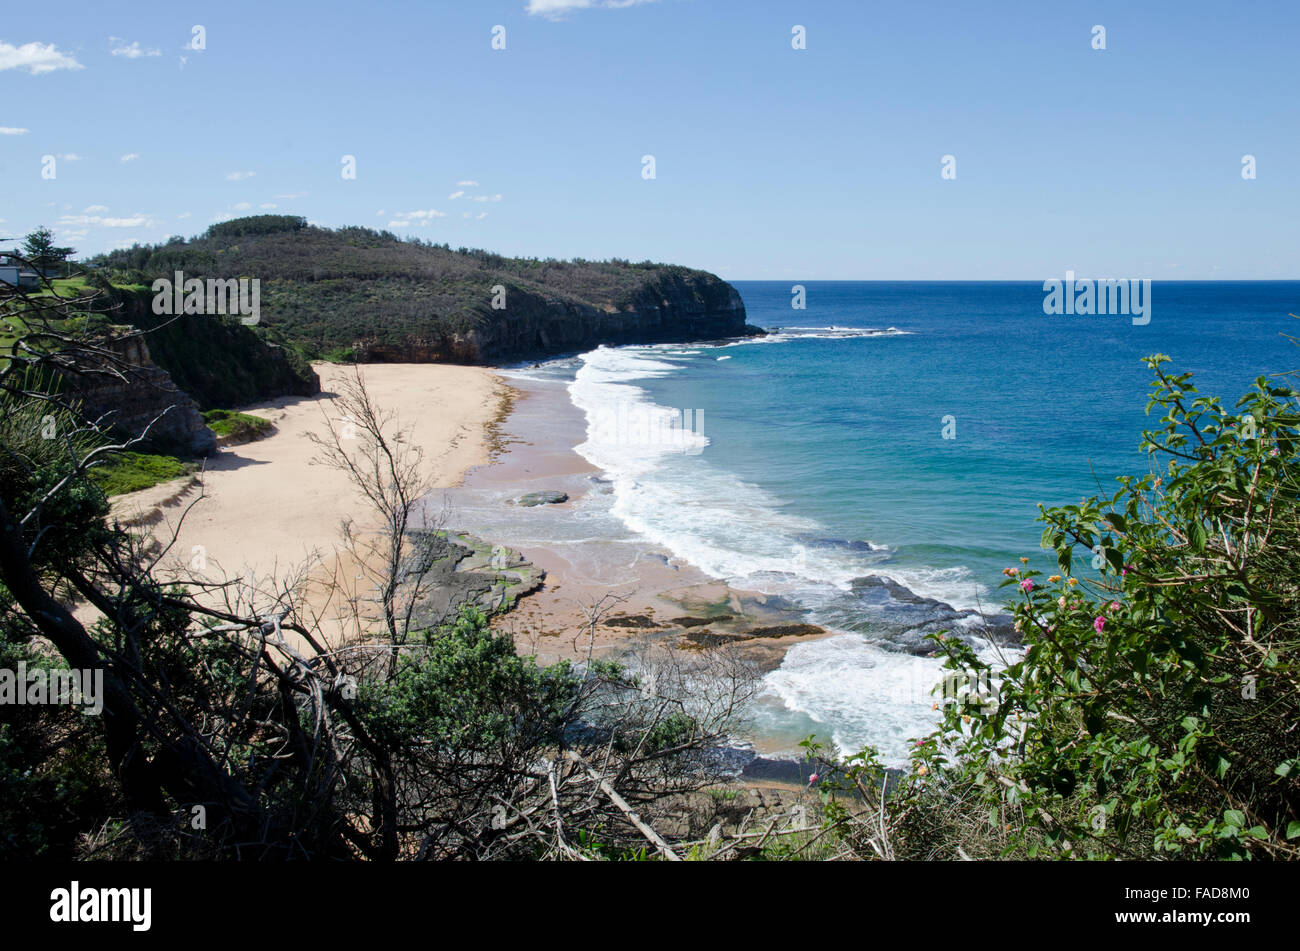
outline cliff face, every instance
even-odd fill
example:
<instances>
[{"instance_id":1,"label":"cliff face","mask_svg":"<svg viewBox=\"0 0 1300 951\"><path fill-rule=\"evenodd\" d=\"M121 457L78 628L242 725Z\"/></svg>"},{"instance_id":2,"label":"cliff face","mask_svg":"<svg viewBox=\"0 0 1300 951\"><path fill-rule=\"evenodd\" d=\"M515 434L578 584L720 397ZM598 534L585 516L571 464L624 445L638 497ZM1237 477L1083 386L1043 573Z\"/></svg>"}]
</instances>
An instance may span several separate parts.
<instances>
[{"instance_id":1,"label":"cliff face","mask_svg":"<svg viewBox=\"0 0 1300 951\"><path fill-rule=\"evenodd\" d=\"M711 275L696 272L684 275L668 275L637 289L621 309L611 305L599 307L569 298L546 296L531 288L507 287L504 309L485 311L475 327L463 333L413 335L398 343L362 339L354 341L353 350L358 361L397 362L445 362L491 364L529 360L608 345L703 341L762 333L747 325L744 304L735 288Z\"/></svg>"},{"instance_id":2,"label":"cliff face","mask_svg":"<svg viewBox=\"0 0 1300 951\"><path fill-rule=\"evenodd\" d=\"M206 455L216 450L216 436L207 426L193 399L177 388L168 372L154 364L146 343L139 336L116 340L110 347L120 362L115 362L110 373L108 366L96 368L99 372L64 376L67 391L82 401L82 415L92 419L102 417L114 432L124 438L146 437L159 448L187 455Z\"/></svg>"},{"instance_id":3,"label":"cliff face","mask_svg":"<svg viewBox=\"0 0 1300 951\"><path fill-rule=\"evenodd\" d=\"M171 317L154 315L151 308L152 294L120 294L115 319L143 330L154 364L170 373L173 383L196 401L201 409L227 408L284 396L312 396L320 391L318 375L298 355L263 338L259 333L235 320L216 316L190 315Z\"/></svg>"}]
</instances>

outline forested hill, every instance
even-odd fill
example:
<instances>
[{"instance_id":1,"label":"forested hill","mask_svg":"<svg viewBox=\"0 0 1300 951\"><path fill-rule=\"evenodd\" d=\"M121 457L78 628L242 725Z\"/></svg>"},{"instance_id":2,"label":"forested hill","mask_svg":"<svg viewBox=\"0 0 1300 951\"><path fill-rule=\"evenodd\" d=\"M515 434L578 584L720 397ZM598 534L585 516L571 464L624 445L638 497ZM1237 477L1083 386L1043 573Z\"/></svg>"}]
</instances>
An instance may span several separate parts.
<instances>
[{"instance_id":1,"label":"forested hill","mask_svg":"<svg viewBox=\"0 0 1300 951\"><path fill-rule=\"evenodd\" d=\"M237 219L213 225L200 237L114 251L91 260L114 282L147 284L181 270L186 278L260 278L262 325L277 332L309 356L366 361L442 361L468 363L500 363L592 348L599 344L679 342L746 335L745 308L736 290L713 274L684 267L614 260L602 262L507 258L490 252L422 243L361 227L332 229L310 226L301 217L272 215Z\"/></svg>"}]
</instances>

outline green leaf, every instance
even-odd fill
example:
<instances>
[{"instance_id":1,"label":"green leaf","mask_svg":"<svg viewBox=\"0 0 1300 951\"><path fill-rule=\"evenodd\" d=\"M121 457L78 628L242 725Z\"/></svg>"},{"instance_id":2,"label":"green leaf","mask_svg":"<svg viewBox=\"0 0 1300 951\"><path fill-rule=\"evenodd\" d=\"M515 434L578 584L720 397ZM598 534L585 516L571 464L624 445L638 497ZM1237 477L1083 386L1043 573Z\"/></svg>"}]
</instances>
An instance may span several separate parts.
<instances>
[{"instance_id":1,"label":"green leaf","mask_svg":"<svg viewBox=\"0 0 1300 951\"><path fill-rule=\"evenodd\" d=\"M1124 561L1122 553L1117 549L1108 547L1103 549L1107 561L1111 568L1116 572L1122 572L1124 565Z\"/></svg>"},{"instance_id":2,"label":"green leaf","mask_svg":"<svg viewBox=\"0 0 1300 951\"><path fill-rule=\"evenodd\" d=\"M1246 820L1244 813L1238 810L1227 810L1224 814L1225 821L1231 826L1242 828Z\"/></svg>"},{"instance_id":3,"label":"green leaf","mask_svg":"<svg viewBox=\"0 0 1300 951\"><path fill-rule=\"evenodd\" d=\"M1188 528L1188 540L1190 545L1193 550L1199 553L1204 551L1206 543L1206 534L1204 526L1198 521L1193 521Z\"/></svg>"},{"instance_id":4,"label":"green leaf","mask_svg":"<svg viewBox=\"0 0 1300 951\"><path fill-rule=\"evenodd\" d=\"M1291 840L1300 837L1300 821L1294 820L1288 823L1286 834L1286 839Z\"/></svg>"}]
</instances>

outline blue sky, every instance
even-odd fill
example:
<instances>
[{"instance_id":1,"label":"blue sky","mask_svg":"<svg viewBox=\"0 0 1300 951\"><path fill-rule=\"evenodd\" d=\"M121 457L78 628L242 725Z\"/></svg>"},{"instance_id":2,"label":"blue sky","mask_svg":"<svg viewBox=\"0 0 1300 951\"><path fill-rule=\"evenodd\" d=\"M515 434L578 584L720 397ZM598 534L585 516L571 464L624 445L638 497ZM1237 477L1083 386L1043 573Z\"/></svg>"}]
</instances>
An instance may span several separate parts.
<instances>
[{"instance_id":1,"label":"blue sky","mask_svg":"<svg viewBox=\"0 0 1300 951\"><path fill-rule=\"evenodd\" d=\"M865 2L519 0L356 4L336 2L168 3L21 5L0 22L1 236L20 235L43 223L82 253L203 230L216 219L273 210L331 226L361 224L509 254L666 260L712 270L729 279L1043 279L1065 275L1189 279L1300 278L1299 3L1280 2ZM205 27L206 49L185 49L195 24ZM1255 155L1257 179L1242 180L1242 155ZM944 155L956 156L956 179L940 178ZM806 50L791 49L793 26L806 27ZM356 156L356 179L340 176L343 155ZM1106 27L1106 50L1092 49L1094 24ZM654 155L656 178L642 178L642 155ZM490 47L495 25L505 26L505 50ZM46 155L55 155L55 178L40 177Z\"/></svg>"}]
</instances>

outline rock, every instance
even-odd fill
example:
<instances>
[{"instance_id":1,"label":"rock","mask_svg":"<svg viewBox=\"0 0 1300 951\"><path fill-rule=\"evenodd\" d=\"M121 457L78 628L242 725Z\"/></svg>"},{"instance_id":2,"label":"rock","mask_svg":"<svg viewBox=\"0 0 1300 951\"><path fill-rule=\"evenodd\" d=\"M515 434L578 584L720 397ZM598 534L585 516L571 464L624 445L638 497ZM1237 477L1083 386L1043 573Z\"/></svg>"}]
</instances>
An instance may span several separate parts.
<instances>
[{"instance_id":1,"label":"rock","mask_svg":"<svg viewBox=\"0 0 1300 951\"><path fill-rule=\"evenodd\" d=\"M516 501L517 505L529 507L545 504L556 504L568 501L568 494L553 490L546 490L526 494Z\"/></svg>"},{"instance_id":2,"label":"rock","mask_svg":"<svg viewBox=\"0 0 1300 951\"><path fill-rule=\"evenodd\" d=\"M406 572L425 572L424 583L425 594L417 606L413 616L415 627L434 626L453 616L460 605L473 604L489 616L513 610L520 598L537 591L543 584L545 572L530 563L517 551L487 542L469 534L443 531L412 531L411 535L417 544Z\"/></svg>"},{"instance_id":3,"label":"rock","mask_svg":"<svg viewBox=\"0 0 1300 951\"><path fill-rule=\"evenodd\" d=\"M720 622L733 619L731 615L723 614L710 618L706 617L684 616L671 619L670 623L675 626L686 628L701 627L714 622Z\"/></svg>"},{"instance_id":4,"label":"rock","mask_svg":"<svg viewBox=\"0 0 1300 951\"><path fill-rule=\"evenodd\" d=\"M1019 638L1012 626L1012 617L1000 611L983 615L973 610L959 610L939 600L921 596L883 576L873 575L854 579L850 585L856 598L855 620L847 625L841 618L839 624L882 640L886 646L920 656L935 651L935 644L926 637L943 631L970 644L976 636L1004 644L1019 643Z\"/></svg>"},{"instance_id":5,"label":"rock","mask_svg":"<svg viewBox=\"0 0 1300 951\"><path fill-rule=\"evenodd\" d=\"M655 628L659 626L653 619L646 615L623 615L605 619L603 623L607 626L633 628Z\"/></svg>"},{"instance_id":6,"label":"rock","mask_svg":"<svg viewBox=\"0 0 1300 951\"><path fill-rule=\"evenodd\" d=\"M750 637L759 638L812 636L823 635L827 633L826 629L814 624L799 623L752 628L745 632Z\"/></svg>"},{"instance_id":7,"label":"rock","mask_svg":"<svg viewBox=\"0 0 1300 951\"><path fill-rule=\"evenodd\" d=\"M91 419L102 417L113 431L129 438L145 435L154 447L186 455L208 455L217 449L217 436L207 426L193 399L178 388L167 371L155 365L143 336L119 337L105 345L122 361L113 368L117 372L63 373L68 393L82 400L82 415Z\"/></svg>"}]
</instances>

